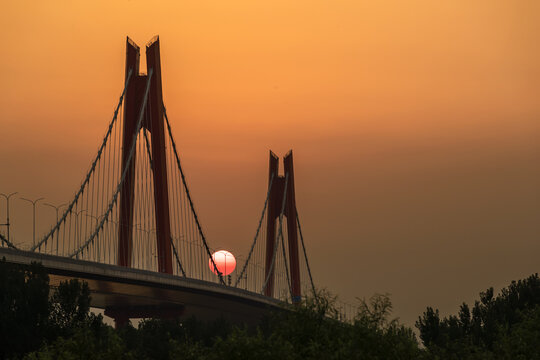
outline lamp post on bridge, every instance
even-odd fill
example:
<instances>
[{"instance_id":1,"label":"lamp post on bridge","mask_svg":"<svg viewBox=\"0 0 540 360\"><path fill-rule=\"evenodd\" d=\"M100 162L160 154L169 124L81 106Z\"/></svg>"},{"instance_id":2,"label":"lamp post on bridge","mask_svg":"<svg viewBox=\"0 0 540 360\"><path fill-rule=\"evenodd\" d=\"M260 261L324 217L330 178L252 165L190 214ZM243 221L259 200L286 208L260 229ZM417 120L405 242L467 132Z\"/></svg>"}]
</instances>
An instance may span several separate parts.
<instances>
[{"instance_id":1,"label":"lamp post on bridge","mask_svg":"<svg viewBox=\"0 0 540 360\"><path fill-rule=\"evenodd\" d=\"M62 207L67 205L67 203L61 204L57 206L54 205L49 203L44 203L45 206L48 206L54 208L56 212L56 220L58 223L59 217L59 209Z\"/></svg>"},{"instance_id":2,"label":"lamp post on bridge","mask_svg":"<svg viewBox=\"0 0 540 360\"><path fill-rule=\"evenodd\" d=\"M20 199L27 201L31 203L33 207L33 244L35 247L35 233L36 217L36 213L35 208L36 210L36 205L39 201L44 199L44 197L39 198L35 200L31 200L26 198L22 198L22 196Z\"/></svg>"},{"instance_id":3,"label":"lamp post on bridge","mask_svg":"<svg viewBox=\"0 0 540 360\"><path fill-rule=\"evenodd\" d=\"M86 214L87 217L90 217L94 219L95 221L96 219L96 226L101 220L101 219L105 217L105 215L101 215L97 217L93 215L89 214Z\"/></svg>"},{"instance_id":4,"label":"lamp post on bridge","mask_svg":"<svg viewBox=\"0 0 540 360\"><path fill-rule=\"evenodd\" d=\"M16 192L14 192L8 195L1 193L0 194L1 195L6 199L6 207L7 211L6 218L6 223L1 225L5 225L7 228L7 240L10 241L10 231L9 212L9 201L10 197L18 193Z\"/></svg>"},{"instance_id":5,"label":"lamp post on bridge","mask_svg":"<svg viewBox=\"0 0 540 360\"><path fill-rule=\"evenodd\" d=\"M58 223L59 217L59 209L62 207L67 205L66 203L56 206L52 204L48 203L44 203L45 206L48 206L54 208L56 212L56 223ZM57 238L56 251L56 255L58 255L59 233L57 230Z\"/></svg>"},{"instance_id":6,"label":"lamp post on bridge","mask_svg":"<svg viewBox=\"0 0 540 360\"><path fill-rule=\"evenodd\" d=\"M136 257L138 254L140 257L140 251L137 251L140 246L140 239L138 235L137 237L137 230L139 230L144 231L140 225L142 225L138 223L136 223L132 225L132 251L131 260L132 262L131 267L134 267L134 265L139 265L141 264L137 264L137 259ZM133 256L134 253L136 256Z\"/></svg>"},{"instance_id":7,"label":"lamp post on bridge","mask_svg":"<svg viewBox=\"0 0 540 360\"><path fill-rule=\"evenodd\" d=\"M139 231L146 234L146 238L142 233L140 237L138 236L134 236L135 239L133 251L139 256L140 263L138 265L149 269L151 265L148 264L149 260L149 256L145 256L144 251L149 249L149 254L154 255L151 250L151 245L150 238L152 232L156 233L156 229L154 228L147 230L139 222L133 225L134 232ZM133 261L137 261L136 257L133 257ZM156 258L158 255L156 252Z\"/></svg>"},{"instance_id":8,"label":"lamp post on bridge","mask_svg":"<svg viewBox=\"0 0 540 360\"><path fill-rule=\"evenodd\" d=\"M87 214L84 215L87 217L93 218L96 222L96 227L99 225L102 218L105 218L105 215L95 216L87 213ZM95 253L97 253L97 259L95 260L99 261L101 254L101 249L99 245L99 242L97 242Z\"/></svg>"},{"instance_id":9,"label":"lamp post on bridge","mask_svg":"<svg viewBox=\"0 0 540 360\"><path fill-rule=\"evenodd\" d=\"M150 269L151 264L148 263L151 262L150 255L154 255L153 254L151 247L150 237L152 232L156 232L155 228L149 229L151 230L146 230L143 228L139 226L138 229L139 230L145 233L146 233L146 243L141 246L147 248L144 250L148 250L148 256L144 256L144 261L146 269Z\"/></svg>"},{"instance_id":10,"label":"lamp post on bridge","mask_svg":"<svg viewBox=\"0 0 540 360\"><path fill-rule=\"evenodd\" d=\"M79 219L78 216L79 215L84 212L88 210L84 209L77 212L78 211L73 211L73 212L75 215L75 221L76 227L75 232L76 238L76 242L78 245L80 238L80 228L83 226L80 226L78 219Z\"/></svg>"},{"instance_id":11,"label":"lamp post on bridge","mask_svg":"<svg viewBox=\"0 0 540 360\"><path fill-rule=\"evenodd\" d=\"M93 215L89 214L86 214L87 217L90 217L96 220L96 226L101 222L103 218L105 218L105 222L108 223L110 222L116 226L116 232L118 227L118 222L115 221L109 218L104 214L97 217ZM105 244L103 248L104 261L107 261L107 255L109 255L109 259L108 260L111 264L110 259L111 251L110 244L110 240L109 243L109 248L107 249ZM102 253L98 247L98 253L100 257ZM109 236L107 234L105 235L108 240Z\"/></svg>"}]
</instances>

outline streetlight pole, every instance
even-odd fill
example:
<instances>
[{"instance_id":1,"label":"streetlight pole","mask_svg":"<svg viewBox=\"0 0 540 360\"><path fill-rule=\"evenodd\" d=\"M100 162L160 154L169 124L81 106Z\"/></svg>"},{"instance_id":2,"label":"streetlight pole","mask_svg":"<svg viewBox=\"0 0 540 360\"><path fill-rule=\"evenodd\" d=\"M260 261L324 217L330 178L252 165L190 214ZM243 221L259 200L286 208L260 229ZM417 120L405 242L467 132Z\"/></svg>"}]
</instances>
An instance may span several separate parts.
<instances>
[{"instance_id":1,"label":"streetlight pole","mask_svg":"<svg viewBox=\"0 0 540 360\"><path fill-rule=\"evenodd\" d=\"M43 197L42 197L35 200L31 200L26 198L20 198L23 200L30 202L33 206L33 244L35 247L35 234L36 216L36 210L35 212L37 202L44 199Z\"/></svg>"},{"instance_id":2,"label":"streetlight pole","mask_svg":"<svg viewBox=\"0 0 540 360\"><path fill-rule=\"evenodd\" d=\"M154 257L157 257L157 253L154 252L151 245L151 236L152 232L156 233L156 232L155 228L153 228L149 230L148 231L144 230L147 234L147 239L146 244L148 251L147 256L145 256L146 260L146 264L147 270L148 270L152 269L154 262Z\"/></svg>"},{"instance_id":3,"label":"streetlight pole","mask_svg":"<svg viewBox=\"0 0 540 360\"><path fill-rule=\"evenodd\" d=\"M7 240L10 241L10 230L9 211L9 201L10 197L18 193L16 192L14 192L8 195L1 193L0 195L1 195L6 199L7 217L6 224L1 224L4 225L7 227Z\"/></svg>"},{"instance_id":4,"label":"streetlight pole","mask_svg":"<svg viewBox=\"0 0 540 360\"><path fill-rule=\"evenodd\" d=\"M98 240L94 249L94 253L98 256L97 257L95 260L99 262L100 257L102 252L100 247L99 244L100 244ZM101 219L105 217L105 215L101 215L97 217L88 213L84 216L92 218L96 221L96 227L99 226L100 220Z\"/></svg>"},{"instance_id":5,"label":"streetlight pole","mask_svg":"<svg viewBox=\"0 0 540 360\"><path fill-rule=\"evenodd\" d=\"M61 204L57 206L54 205L49 203L44 203L44 205L54 208L56 211L56 222L58 225L59 215L59 210L62 206L66 206L68 204ZM56 255L58 255L59 239L59 231L57 231L57 238L56 251Z\"/></svg>"},{"instance_id":6,"label":"streetlight pole","mask_svg":"<svg viewBox=\"0 0 540 360\"><path fill-rule=\"evenodd\" d=\"M139 223L132 225L134 232L133 230L134 235L133 237L134 241L132 243L132 253L131 251L132 257L131 255L132 261L132 266L135 265L139 265L141 264L137 264L137 257L138 255L140 259L140 251L138 251L138 248L140 248L140 237L138 237L136 231L139 230L145 231L143 230ZM136 254L135 255L135 256L132 255Z\"/></svg>"},{"instance_id":7,"label":"streetlight pole","mask_svg":"<svg viewBox=\"0 0 540 360\"><path fill-rule=\"evenodd\" d=\"M62 206L66 206L68 204L61 204L57 206L54 205L49 203L44 203L45 206L48 206L54 208L56 211L56 220L58 223L59 217L59 210Z\"/></svg>"},{"instance_id":8,"label":"streetlight pole","mask_svg":"<svg viewBox=\"0 0 540 360\"><path fill-rule=\"evenodd\" d=\"M79 220L78 214L79 215L84 212L88 210L84 209L77 212L77 211L72 212L75 214L76 218L76 228L75 233L76 243L78 244L80 237L80 229L82 226L81 227L78 220Z\"/></svg>"}]
</instances>

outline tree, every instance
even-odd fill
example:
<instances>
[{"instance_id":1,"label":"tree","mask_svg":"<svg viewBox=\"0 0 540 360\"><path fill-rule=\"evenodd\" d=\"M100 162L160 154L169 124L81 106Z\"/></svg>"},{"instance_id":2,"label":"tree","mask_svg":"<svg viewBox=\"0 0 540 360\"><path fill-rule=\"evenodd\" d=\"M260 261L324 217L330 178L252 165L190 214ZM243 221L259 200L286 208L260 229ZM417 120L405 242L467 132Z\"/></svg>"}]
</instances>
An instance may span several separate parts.
<instances>
[{"instance_id":1,"label":"tree","mask_svg":"<svg viewBox=\"0 0 540 360\"><path fill-rule=\"evenodd\" d=\"M35 262L28 266L7 263L4 258L0 262L0 358L8 358L18 354L37 349L48 334L49 326L49 303L48 299L49 289L49 278L43 267Z\"/></svg>"},{"instance_id":2,"label":"tree","mask_svg":"<svg viewBox=\"0 0 540 360\"><path fill-rule=\"evenodd\" d=\"M539 358L537 348L540 338L540 328L531 320L540 315L540 280L537 273L523 280L513 281L496 296L492 287L479 294L480 299L475 302L471 312L467 304L463 303L457 316L453 315L440 319L438 310L433 310L430 306L418 320L416 325L420 332L420 338L431 355L444 359L456 358L463 359L492 358L500 358L504 353L513 355L505 358L516 359L520 356L528 359ZM527 350L517 351L518 348Z\"/></svg>"},{"instance_id":3,"label":"tree","mask_svg":"<svg viewBox=\"0 0 540 360\"><path fill-rule=\"evenodd\" d=\"M50 316L51 324L59 331L58 335L68 336L75 329L87 325L91 319L90 314L90 291L87 283L79 281L78 279L72 279L60 283L50 300L51 304Z\"/></svg>"}]
</instances>

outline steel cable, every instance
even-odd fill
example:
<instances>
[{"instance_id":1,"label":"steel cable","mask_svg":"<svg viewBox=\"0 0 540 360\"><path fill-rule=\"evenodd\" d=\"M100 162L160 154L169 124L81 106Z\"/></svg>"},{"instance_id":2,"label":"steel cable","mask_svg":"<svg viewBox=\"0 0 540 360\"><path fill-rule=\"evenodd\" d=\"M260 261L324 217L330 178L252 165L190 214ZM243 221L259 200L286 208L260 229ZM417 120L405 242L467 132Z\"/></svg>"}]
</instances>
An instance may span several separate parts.
<instances>
[{"instance_id":1,"label":"steel cable","mask_svg":"<svg viewBox=\"0 0 540 360\"><path fill-rule=\"evenodd\" d=\"M190 207L200 235L202 239L208 255L213 265L214 269L218 275L221 283L225 285L222 274L219 270L213 258L209 248L201 226L199 222L198 217L195 211L194 207L182 168L181 167L179 158L178 153L176 148L176 144L173 137L165 106L163 106L164 114L166 122L169 135L173 148L176 159L177 164L182 180Z\"/></svg>"},{"instance_id":2,"label":"steel cable","mask_svg":"<svg viewBox=\"0 0 540 360\"><path fill-rule=\"evenodd\" d=\"M234 287L237 287L240 280L243 276L247 266L250 260L257 241L262 224L263 219L266 212L268 201L272 187L273 182L274 178L274 173L272 173L268 189L266 198L264 204L263 210L259 221L255 236L248 255L241 272L239 276L238 276L235 284Z\"/></svg>"},{"instance_id":3,"label":"steel cable","mask_svg":"<svg viewBox=\"0 0 540 360\"><path fill-rule=\"evenodd\" d=\"M18 248L12 243L1 234L0 235L0 240L6 244L9 248L12 248L18 250Z\"/></svg>"},{"instance_id":4,"label":"steel cable","mask_svg":"<svg viewBox=\"0 0 540 360\"><path fill-rule=\"evenodd\" d=\"M148 74L148 78L144 95L143 100L139 114L139 119L138 121L129 155L119 183L115 193L102 220L89 239L73 253L69 257L77 255L87 247L90 242L94 239L103 226L109 215L115 203L119 193L125 180L129 166L133 158L135 148L137 143L136 139L139 132L141 128L144 112L146 108L148 98L148 94L150 87L150 82L153 72L151 68Z\"/></svg>"},{"instance_id":5,"label":"steel cable","mask_svg":"<svg viewBox=\"0 0 540 360\"><path fill-rule=\"evenodd\" d=\"M90 169L87 174L79 190L76 194L73 200L64 213L60 220L51 230L45 237L36 244L30 248L30 251L35 251L36 247L40 249L42 244L46 242L65 220L68 214L70 214L75 203L77 203L79 197L84 190L89 181L90 177L93 173L95 169L97 163L100 159L104 148L107 143L112 128L117 118L119 108L123 101L125 94L127 88L132 74L132 69L130 69L127 77L125 85L114 113L113 118L109 126L105 136L101 145L99 149L96 157L92 164Z\"/></svg>"},{"instance_id":6,"label":"steel cable","mask_svg":"<svg viewBox=\"0 0 540 360\"><path fill-rule=\"evenodd\" d=\"M297 223L302 245L304 256L306 263L307 268L310 281L311 284L314 297L317 297L317 295L313 280L312 275L310 268L306 250L303 237L297 209L295 207L296 213Z\"/></svg>"},{"instance_id":7,"label":"steel cable","mask_svg":"<svg viewBox=\"0 0 540 360\"><path fill-rule=\"evenodd\" d=\"M272 239L274 243L274 251L270 268L265 280L261 293L264 293L271 275L273 272L275 262L276 258L277 249L279 245L278 241L275 240L277 239ZM284 209L285 208L286 196L287 192L285 191L284 191L281 210L279 217L279 229L278 238L283 235L282 234L282 224ZM285 177L285 184L284 189L286 189L288 184L288 172Z\"/></svg>"}]
</instances>

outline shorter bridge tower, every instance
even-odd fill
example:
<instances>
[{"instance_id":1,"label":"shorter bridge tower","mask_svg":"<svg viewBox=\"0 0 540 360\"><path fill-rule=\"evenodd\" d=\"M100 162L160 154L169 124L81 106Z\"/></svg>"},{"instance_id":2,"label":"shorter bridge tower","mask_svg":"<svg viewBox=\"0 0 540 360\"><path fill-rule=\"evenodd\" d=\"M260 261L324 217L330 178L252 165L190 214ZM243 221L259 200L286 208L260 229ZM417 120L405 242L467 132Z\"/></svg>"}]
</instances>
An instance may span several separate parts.
<instances>
[{"instance_id":1,"label":"shorter bridge tower","mask_svg":"<svg viewBox=\"0 0 540 360\"><path fill-rule=\"evenodd\" d=\"M276 223L282 211L287 220L288 249L290 268L290 274L292 298L293 303L297 303L301 301L301 290L298 245L297 216L295 194L294 177L293 156L291 149L285 156L283 160L284 164L284 176L278 176L279 163L279 159L271 150L269 160L269 187L270 187L268 203L267 230L266 244L265 277L269 280L264 291L266 296L272 297L274 292L274 269L272 265L275 249L277 245L276 236Z\"/></svg>"}]
</instances>

